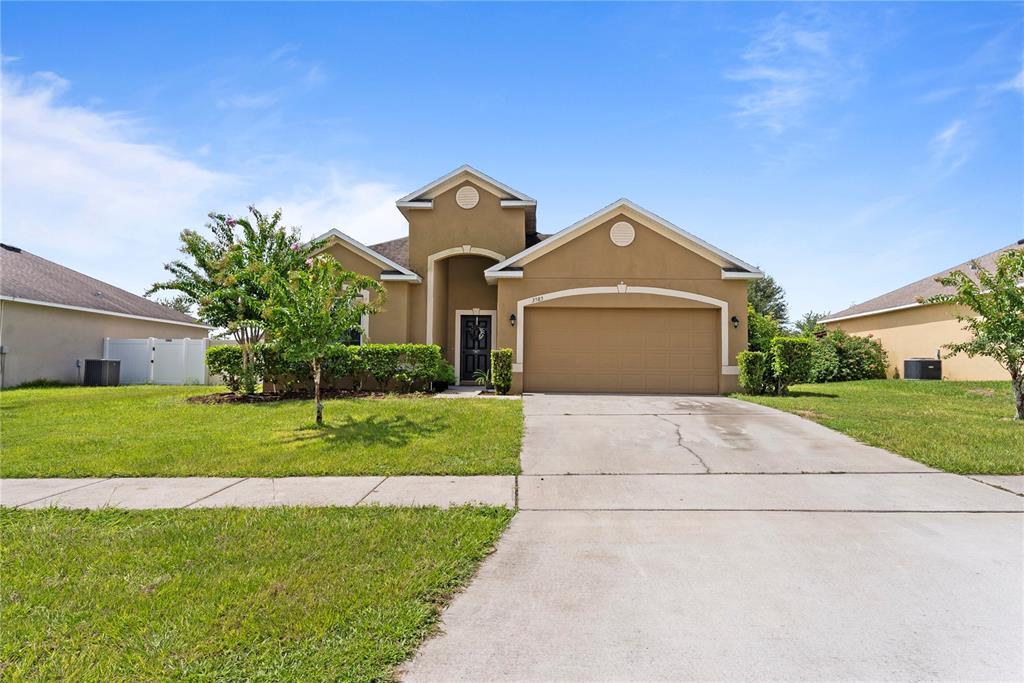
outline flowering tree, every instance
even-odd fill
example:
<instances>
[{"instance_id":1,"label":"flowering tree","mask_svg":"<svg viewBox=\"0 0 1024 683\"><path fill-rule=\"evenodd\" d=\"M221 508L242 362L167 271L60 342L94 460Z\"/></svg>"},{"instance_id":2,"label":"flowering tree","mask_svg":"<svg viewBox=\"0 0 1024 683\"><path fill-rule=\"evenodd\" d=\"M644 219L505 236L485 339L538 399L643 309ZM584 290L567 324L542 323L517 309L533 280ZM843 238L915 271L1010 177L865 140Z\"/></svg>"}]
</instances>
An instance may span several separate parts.
<instances>
[{"instance_id":1,"label":"flowering tree","mask_svg":"<svg viewBox=\"0 0 1024 683\"><path fill-rule=\"evenodd\" d=\"M375 313L384 299L385 289L374 279L345 270L333 257L309 258L306 269L292 271L287 277L278 280L272 290L270 306L267 311L267 322L285 357L291 360L310 364L313 375L317 425L322 425L321 380L321 368L331 345L345 338L352 329L360 326L362 316Z\"/></svg>"},{"instance_id":2,"label":"flowering tree","mask_svg":"<svg viewBox=\"0 0 1024 683\"><path fill-rule=\"evenodd\" d=\"M172 276L170 280L154 284L146 294L167 290L181 292L176 299L196 309L199 319L233 336L242 350L242 388L245 393L254 393L257 380L252 359L253 346L263 338L264 328L263 314L270 296L271 283L276 279L286 277L289 272L305 267L305 262L319 244L302 244L297 229L280 226L282 211L278 210L268 217L251 205L248 210L251 218L234 218L225 214L211 213L207 227L213 235L211 240L190 229L181 233L181 252L190 258L191 262L179 259L164 266Z\"/></svg>"},{"instance_id":3,"label":"flowering tree","mask_svg":"<svg viewBox=\"0 0 1024 683\"><path fill-rule=\"evenodd\" d=\"M993 358L1009 372L1014 395L1017 420L1024 420L1024 249L1010 249L997 258L995 271L991 272L972 262L977 281L958 270L935 280L941 284L954 289L954 293L929 298L926 303L951 303L971 313L957 311L954 315L973 336L969 341L944 345L954 354L965 353L971 357L980 355Z\"/></svg>"}]
</instances>

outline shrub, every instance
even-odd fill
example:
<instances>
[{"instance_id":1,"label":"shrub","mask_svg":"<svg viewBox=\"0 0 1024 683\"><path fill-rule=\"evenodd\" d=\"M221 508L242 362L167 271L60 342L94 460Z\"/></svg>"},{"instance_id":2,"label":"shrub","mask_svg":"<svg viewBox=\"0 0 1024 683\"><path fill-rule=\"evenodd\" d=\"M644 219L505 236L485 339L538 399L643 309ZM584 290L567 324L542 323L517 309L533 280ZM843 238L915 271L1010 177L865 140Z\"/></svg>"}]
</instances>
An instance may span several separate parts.
<instances>
[{"instance_id":1,"label":"shrub","mask_svg":"<svg viewBox=\"0 0 1024 683\"><path fill-rule=\"evenodd\" d=\"M443 383L446 385L454 385L457 380L454 365L442 359L435 370L433 381L439 383Z\"/></svg>"},{"instance_id":2,"label":"shrub","mask_svg":"<svg viewBox=\"0 0 1024 683\"><path fill-rule=\"evenodd\" d=\"M242 383L242 353L241 348L235 345L220 345L207 348L206 354L206 363L210 373L220 375L224 382L232 392L240 392Z\"/></svg>"},{"instance_id":3,"label":"shrub","mask_svg":"<svg viewBox=\"0 0 1024 683\"><path fill-rule=\"evenodd\" d=\"M512 349L505 348L491 350L491 376L492 382L497 393L502 394L508 394L511 388L512 382L512 365L513 353Z\"/></svg>"},{"instance_id":4,"label":"shrub","mask_svg":"<svg viewBox=\"0 0 1024 683\"><path fill-rule=\"evenodd\" d=\"M814 346L814 341L810 339L801 337L776 337L771 340L772 358L772 370L775 380L775 390L778 395L787 394L789 386L796 383L808 381L810 376L811 358Z\"/></svg>"},{"instance_id":5,"label":"shrub","mask_svg":"<svg viewBox=\"0 0 1024 683\"><path fill-rule=\"evenodd\" d=\"M752 306L748 305L748 347L749 351L771 353L771 341L782 333L781 324L771 316L758 313Z\"/></svg>"},{"instance_id":6,"label":"shrub","mask_svg":"<svg viewBox=\"0 0 1024 683\"><path fill-rule=\"evenodd\" d=\"M361 362L361 368L364 374L371 376L377 383L380 390L386 390L398 373L401 352L398 344L368 344L360 347L358 352Z\"/></svg>"},{"instance_id":7,"label":"shrub","mask_svg":"<svg viewBox=\"0 0 1024 683\"><path fill-rule=\"evenodd\" d=\"M830 382L869 379L885 379L888 365L887 354L878 341L872 338L851 335L839 329L835 329L815 341L811 362L810 379L815 382Z\"/></svg>"},{"instance_id":8,"label":"shrub","mask_svg":"<svg viewBox=\"0 0 1024 683\"><path fill-rule=\"evenodd\" d=\"M406 391L429 388L437 374L439 365L444 362L439 346L435 345L413 344L400 344L398 348L399 356L397 378L403 386Z\"/></svg>"},{"instance_id":9,"label":"shrub","mask_svg":"<svg viewBox=\"0 0 1024 683\"><path fill-rule=\"evenodd\" d=\"M766 353L759 351L745 351L738 354L737 359L739 370L739 384L747 393L758 395L765 394L771 382L770 377L769 359Z\"/></svg>"}]
</instances>

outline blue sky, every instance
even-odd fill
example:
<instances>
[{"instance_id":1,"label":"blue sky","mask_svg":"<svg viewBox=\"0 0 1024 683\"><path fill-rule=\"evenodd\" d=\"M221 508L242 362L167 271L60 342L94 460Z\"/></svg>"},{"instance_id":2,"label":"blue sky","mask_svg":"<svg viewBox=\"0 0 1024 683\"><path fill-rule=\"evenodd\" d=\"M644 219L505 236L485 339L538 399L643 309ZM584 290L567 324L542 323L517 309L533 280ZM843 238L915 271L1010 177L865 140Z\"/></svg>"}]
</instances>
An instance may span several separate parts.
<instances>
[{"instance_id":1,"label":"blue sky","mask_svg":"<svg viewBox=\"0 0 1024 683\"><path fill-rule=\"evenodd\" d=\"M406 233L394 199L466 162L538 199L538 229L553 233L623 195L775 276L787 290L792 312L837 310L1024 237L1024 6L1017 4L192 4L3 3L0 9L3 62L3 240L135 292L161 277L183 227L201 227L210 209L239 214L248 203L282 208L307 237L336 227L369 244Z\"/></svg>"}]
</instances>

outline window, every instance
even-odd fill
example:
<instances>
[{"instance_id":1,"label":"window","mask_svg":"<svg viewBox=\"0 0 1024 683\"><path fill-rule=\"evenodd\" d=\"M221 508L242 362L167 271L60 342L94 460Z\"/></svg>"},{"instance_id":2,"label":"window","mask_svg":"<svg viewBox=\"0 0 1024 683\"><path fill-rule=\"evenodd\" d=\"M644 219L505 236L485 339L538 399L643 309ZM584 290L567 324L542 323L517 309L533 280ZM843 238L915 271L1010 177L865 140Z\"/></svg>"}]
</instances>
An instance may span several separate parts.
<instances>
[{"instance_id":1,"label":"window","mask_svg":"<svg viewBox=\"0 0 1024 683\"><path fill-rule=\"evenodd\" d=\"M357 346L362 345L363 330L359 327L355 327L350 330L347 335L342 338L341 342L347 345L352 345Z\"/></svg>"}]
</instances>

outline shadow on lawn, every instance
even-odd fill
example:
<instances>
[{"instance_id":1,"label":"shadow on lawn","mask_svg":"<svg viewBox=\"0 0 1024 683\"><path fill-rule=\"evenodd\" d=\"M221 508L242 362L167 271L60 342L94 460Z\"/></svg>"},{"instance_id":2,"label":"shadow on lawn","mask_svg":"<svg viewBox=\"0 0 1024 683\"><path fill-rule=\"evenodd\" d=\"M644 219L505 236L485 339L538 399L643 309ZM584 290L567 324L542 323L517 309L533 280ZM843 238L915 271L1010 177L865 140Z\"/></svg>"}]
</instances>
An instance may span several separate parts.
<instances>
[{"instance_id":1,"label":"shadow on lawn","mask_svg":"<svg viewBox=\"0 0 1024 683\"><path fill-rule=\"evenodd\" d=\"M414 439L433 435L449 428L448 422L439 417L426 422L413 421L404 416L381 417L372 415L364 418L345 417L340 422L326 423L321 427L310 425L298 429L285 441L295 443L323 442L341 448L352 445L398 447L405 446Z\"/></svg>"},{"instance_id":2,"label":"shadow on lawn","mask_svg":"<svg viewBox=\"0 0 1024 683\"><path fill-rule=\"evenodd\" d=\"M806 397L811 398L825 398L834 399L841 398L836 394L826 393L811 391L798 391L791 391L782 397L783 398L789 397L794 398Z\"/></svg>"}]
</instances>

